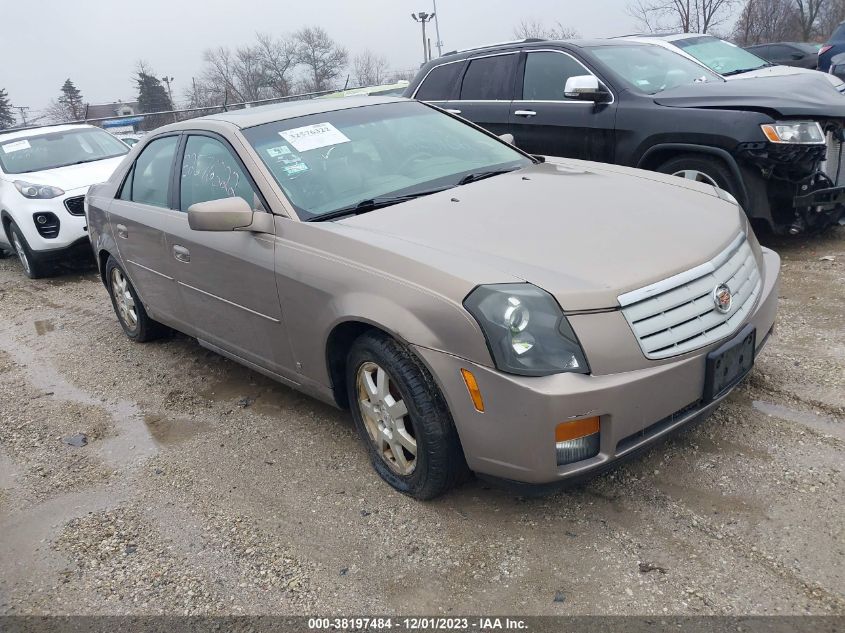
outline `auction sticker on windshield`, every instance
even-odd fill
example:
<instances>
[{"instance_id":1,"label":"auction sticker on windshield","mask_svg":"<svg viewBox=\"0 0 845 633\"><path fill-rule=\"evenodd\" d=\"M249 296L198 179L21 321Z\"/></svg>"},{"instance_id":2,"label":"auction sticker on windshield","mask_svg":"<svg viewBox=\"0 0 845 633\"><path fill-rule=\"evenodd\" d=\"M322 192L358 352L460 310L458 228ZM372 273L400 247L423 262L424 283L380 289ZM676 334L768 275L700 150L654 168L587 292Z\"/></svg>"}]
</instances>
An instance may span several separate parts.
<instances>
[{"instance_id":1,"label":"auction sticker on windshield","mask_svg":"<svg viewBox=\"0 0 845 633\"><path fill-rule=\"evenodd\" d=\"M2 146L4 153L9 154L18 151L29 149L31 148L30 144L28 140L24 139L19 141L3 144Z\"/></svg>"},{"instance_id":2,"label":"auction sticker on windshield","mask_svg":"<svg viewBox=\"0 0 845 633\"><path fill-rule=\"evenodd\" d=\"M279 135L298 151L302 152L348 142L351 140L329 122L326 122L279 132Z\"/></svg>"}]
</instances>

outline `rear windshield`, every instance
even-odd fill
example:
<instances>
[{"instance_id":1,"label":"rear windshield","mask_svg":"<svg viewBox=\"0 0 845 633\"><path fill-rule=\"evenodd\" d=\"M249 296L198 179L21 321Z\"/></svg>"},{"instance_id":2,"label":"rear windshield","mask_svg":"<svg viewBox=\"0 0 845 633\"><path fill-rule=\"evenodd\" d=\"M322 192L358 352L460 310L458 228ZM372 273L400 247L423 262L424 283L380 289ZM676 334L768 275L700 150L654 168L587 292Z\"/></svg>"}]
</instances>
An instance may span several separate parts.
<instances>
[{"instance_id":1,"label":"rear windshield","mask_svg":"<svg viewBox=\"0 0 845 633\"><path fill-rule=\"evenodd\" d=\"M746 50L723 40L709 36L686 38L673 41L673 44L721 75L728 76L745 72L768 66L769 62Z\"/></svg>"},{"instance_id":2,"label":"rear windshield","mask_svg":"<svg viewBox=\"0 0 845 633\"><path fill-rule=\"evenodd\" d=\"M656 45L631 44L618 46L595 46L590 49L593 55L631 87L647 94L653 94L683 85L704 82L723 82L722 78L693 61L680 54Z\"/></svg>"},{"instance_id":3,"label":"rear windshield","mask_svg":"<svg viewBox=\"0 0 845 633\"><path fill-rule=\"evenodd\" d=\"M95 128L76 129L4 140L0 136L0 166L6 174L20 174L47 170L77 164L91 162L124 155L130 150L126 145L105 131Z\"/></svg>"}]
</instances>

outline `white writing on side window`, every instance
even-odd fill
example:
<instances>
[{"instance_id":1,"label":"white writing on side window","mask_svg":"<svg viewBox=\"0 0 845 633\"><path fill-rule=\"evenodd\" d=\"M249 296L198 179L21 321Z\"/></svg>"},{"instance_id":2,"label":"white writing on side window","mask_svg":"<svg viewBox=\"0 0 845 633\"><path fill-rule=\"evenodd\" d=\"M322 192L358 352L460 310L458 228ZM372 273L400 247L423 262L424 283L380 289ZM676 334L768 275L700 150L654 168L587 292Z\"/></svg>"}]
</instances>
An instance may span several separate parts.
<instances>
[{"instance_id":1,"label":"white writing on side window","mask_svg":"<svg viewBox=\"0 0 845 633\"><path fill-rule=\"evenodd\" d=\"M8 143L2 145L3 151L7 154L31 148L29 141L24 139L19 141Z\"/></svg>"},{"instance_id":2,"label":"white writing on side window","mask_svg":"<svg viewBox=\"0 0 845 633\"><path fill-rule=\"evenodd\" d=\"M278 134L298 151L302 152L338 144L345 143L351 141L341 131L334 127L331 123L327 122L298 128L284 131Z\"/></svg>"}]
</instances>

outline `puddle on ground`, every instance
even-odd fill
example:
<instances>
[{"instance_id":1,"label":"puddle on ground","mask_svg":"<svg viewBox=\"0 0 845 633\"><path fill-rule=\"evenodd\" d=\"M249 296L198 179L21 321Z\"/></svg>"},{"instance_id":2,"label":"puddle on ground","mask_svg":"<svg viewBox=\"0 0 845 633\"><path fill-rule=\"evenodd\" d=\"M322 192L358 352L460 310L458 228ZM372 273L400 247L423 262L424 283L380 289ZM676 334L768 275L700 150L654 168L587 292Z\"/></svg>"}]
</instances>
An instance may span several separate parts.
<instances>
[{"instance_id":1,"label":"puddle on ground","mask_svg":"<svg viewBox=\"0 0 845 633\"><path fill-rule=\"evenodd\" d=\"M800 411L776 404L755 399L752 404L755 409L766 415L797 423L827 435L829 435L845 440L845 423L834 418L822 416L811 412Z\"/></svg>"},{"instance_id":2,"label":"puddle on ground","mask_svg":"<svg viewBox=\"0 0 845 633\"><path fill-rule=\"evenodd\" d=\"M47 333L55 330L55 327L53 321L49 319L45 320L38 320L34 321L35 330L38 335L41 336Z\"/></svg>"},{"instance_id":3,"label":"puddle on ground","mask_svg":"<svg viewBox=\"0 0 845 633\"><path fill-rule=\"evenodd\" d=\"M759 520L768 518L763 508L747 500L737 496L720 494L715 490L705 490L696 486L688 486L681 483L658 479L654 483L657 488L680 503L692 508L705 515L739 515Z\"/></svg>"},{"instance_id":4,"label":"puddle on ground","mask_svg":"<svg viewBox=\"0 0 845 633\"><path fill-rule=\"evenodd\" d=\"M202 430L202 424L192 420L176 419L170 419L164 416L155 414L145 414L143 417L144 422L150 434L156 442L162 445L176 444L191 438Z\"/></svg>"},{"instance_id":5,"label":"puddle on ground","mask_svg":"<svg viewBox=\"0 0 845 633\"><path fill-rule=\"evenodd\" d=\"M243 408L249 407L260 413L272 414L295 405L307 397L292 389L271 379L245 369L244 373L232 372L200 391L200 395L214 402L228 402Z\"/></svg>"},{"instance_id":6,"label":"puddle on ground","mask_svg":"<svg viewBox=\"0 0 845 633\"><path fill-rule=\"evenodd\" d=\"M0 452L0 489L10 490L17 486L16 478L18 474L17 469L14 462L7 456L5 452Z\"/></svg>"}]
</instances>

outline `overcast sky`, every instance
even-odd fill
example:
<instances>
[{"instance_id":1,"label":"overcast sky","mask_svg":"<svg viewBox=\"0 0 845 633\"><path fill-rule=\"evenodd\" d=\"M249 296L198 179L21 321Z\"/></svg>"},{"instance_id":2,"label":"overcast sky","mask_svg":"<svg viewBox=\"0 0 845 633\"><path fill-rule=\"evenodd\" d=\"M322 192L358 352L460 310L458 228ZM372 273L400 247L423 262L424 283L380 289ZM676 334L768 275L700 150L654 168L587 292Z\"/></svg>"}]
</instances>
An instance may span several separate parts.
<instances>
[{"instance_id":1,"label":"overcast sky","mask_svg":"<svg viewBox=\"0 0 845 633\"><path fill-rule=\"evenodd\" d=\"M145 59L159 75L174 76L174 99L181 102L192 77L201 73L203 49L220 45L235 47L252 42L257 31L275 34L289 33L305 25L319 24L353 54L367 47L389 58L392 69L412 68L422 60L420 28L409 16L414 11L431 10L432 0L174 0L144 0L122 3L111 0L0 0L0 87L5 87L14 106L30 106L34 114L57 96L64 80L70 76L88 102L96 103L137 98L130 76L137 59ZM583 37L600 37L631 32L636 26L624 10L628 0L436 0L445 51L511 39L513 27L522 19L539 19L577 29Z\"/></svg>"}]
</instances>

